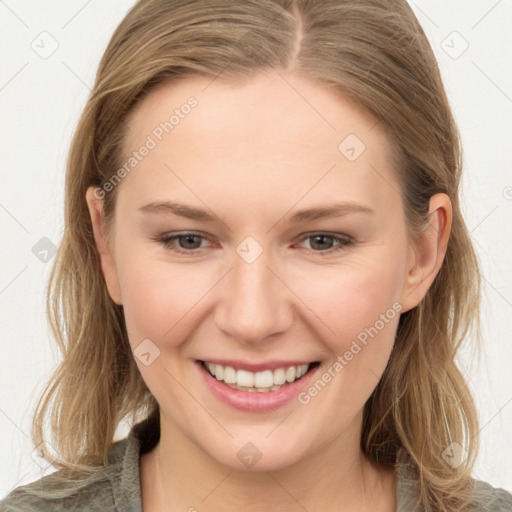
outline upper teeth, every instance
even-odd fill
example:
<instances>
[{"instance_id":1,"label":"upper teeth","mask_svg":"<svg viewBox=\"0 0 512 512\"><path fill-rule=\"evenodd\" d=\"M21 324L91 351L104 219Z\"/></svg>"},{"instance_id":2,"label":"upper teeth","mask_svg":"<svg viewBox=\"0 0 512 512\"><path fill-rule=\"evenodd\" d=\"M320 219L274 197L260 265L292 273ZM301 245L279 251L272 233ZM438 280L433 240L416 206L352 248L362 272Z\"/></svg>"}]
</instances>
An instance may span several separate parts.
<instances>
[{"instance_id":1,"label":"upper teeth","mask_svg":"<svg viewBox=\"0 0 512 512\"><path fill-rule=\"evenodd\" d=\"M309 363L304 365L278 368L274 370L268 370L257 372L252 372L240 369L237 370L232 367L206 362L206 366L211 374L218 380L222 380L227 384L232 384L246 388L258 388L266 391L273 387L282 385L286 382L290 383L298 379L308 371Z\"/></svg>"}]
</instances>

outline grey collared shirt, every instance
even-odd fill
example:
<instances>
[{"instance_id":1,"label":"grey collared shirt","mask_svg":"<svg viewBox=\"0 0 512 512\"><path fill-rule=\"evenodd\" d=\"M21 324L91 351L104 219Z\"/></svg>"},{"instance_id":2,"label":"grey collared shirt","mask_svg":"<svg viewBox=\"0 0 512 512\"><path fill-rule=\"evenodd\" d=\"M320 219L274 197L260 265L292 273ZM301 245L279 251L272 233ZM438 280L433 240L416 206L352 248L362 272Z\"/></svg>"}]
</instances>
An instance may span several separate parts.
<instances>
[{"instance_id":1,"label":"grey collared shirt","mask_svg":"<svg viewBox=\"0 0 512 512\"><path fill-rule=\"evenodd\" d=\"M77 484L72 486L63 483L69 475L62 469L27 485L16 488L0 503L0 512L60 512L64 511L87 512L142 512L139 472L139 459L141 454L147 452L157 444L159 435L157 423L144 421L136 425L125 439L114 443L108 455L108 462L93 480L77 480ZM478 481L475 483L474 500L467 510L473 512L512 512L512 494L502 489L496 489L484 482ZM424 512L423 508L419 507L416 484L411 472L406 465L397 465L397 512ZM56 488L60 494L59 498L43 498L31 492L41 490L48 491Z\"/></svg>"}]
</instances>

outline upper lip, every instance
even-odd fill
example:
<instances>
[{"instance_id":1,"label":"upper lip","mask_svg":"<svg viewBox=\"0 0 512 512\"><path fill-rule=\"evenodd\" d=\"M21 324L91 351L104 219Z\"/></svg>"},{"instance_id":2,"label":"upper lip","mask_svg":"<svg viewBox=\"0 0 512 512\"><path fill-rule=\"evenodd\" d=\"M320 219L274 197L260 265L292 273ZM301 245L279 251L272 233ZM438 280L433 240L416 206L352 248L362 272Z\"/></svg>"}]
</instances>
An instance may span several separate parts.
<instances>
[{"instance_id":1,"label":"upper lip","mask_svg":"<svg viewBox=\"0 0 512 512\"><path fill-rule=\"evenodd\" d=\"M238 369L246 370L254 373L259 371L272 370L279 368L287 368L293 366L299 366L307 364L311 364L318 361L310 360L276 360L261 362L252 362L241 360L211 359L209 358L200 360L200 361L214 364L218 364L222 366L229 366Z\"/></svg>"}]
</instances>

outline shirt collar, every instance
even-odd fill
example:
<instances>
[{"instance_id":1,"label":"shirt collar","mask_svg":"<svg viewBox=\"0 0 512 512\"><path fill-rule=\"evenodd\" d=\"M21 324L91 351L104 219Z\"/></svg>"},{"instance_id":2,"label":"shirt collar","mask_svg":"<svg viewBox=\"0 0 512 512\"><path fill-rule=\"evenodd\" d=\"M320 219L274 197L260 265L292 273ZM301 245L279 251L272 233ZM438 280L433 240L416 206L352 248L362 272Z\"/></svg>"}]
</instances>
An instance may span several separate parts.
<instances>
[{"instance_id":1,"label":"shirt collar","mask_svg":"<svg viewBox=\"0 0 512 512\"><path fill-rule=\"evenodd\" d=\"M140 456L149 451L157 444L160 434L159 419L158 414L154 414L145 420L135 425L130 431L127 438L114 444L108 456L107 472L111 485L114 503L119 512L142 512L139 466Z\"/></svg>"}]
</instances>

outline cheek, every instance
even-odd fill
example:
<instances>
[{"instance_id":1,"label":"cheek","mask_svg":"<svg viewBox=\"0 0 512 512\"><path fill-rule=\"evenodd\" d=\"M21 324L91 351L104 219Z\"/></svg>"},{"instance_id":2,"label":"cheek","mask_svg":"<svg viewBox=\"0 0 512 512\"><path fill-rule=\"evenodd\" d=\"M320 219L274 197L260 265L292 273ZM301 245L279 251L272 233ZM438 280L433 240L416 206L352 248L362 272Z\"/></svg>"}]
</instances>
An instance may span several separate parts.
<instances>
[{"instance_id":1,"label":"cheek","mask_svg":"<svg viewBox=\"0 0 512 512\"><path fill-rule=\"evenodd\" d=\"M297 293L318 317L319 332L325 333L324 341L329 343L331 350L339 355L349 349L352 340L359 338L363 342L368 329L375 327L385 337L393 334L392 324L396 323L400 306L399 302L405 277L405 252L391 247L382 246L370 250L356 258L348 258L339 265L321 269L309 273L307 279L301 281L300 285L295 289ZM376 337L375 329L370 329Z\"/></svg>"},{"instance_id":2,"label":"cheek","mask_svg":"<svg viewBox=\"0 0 512 512\"><path fill-rule=\"evenodd\" d=\"M201 301L215 283L214 271L201 272L193 265L175 265L162 261L158 261L153 257L132 255L125 259L119 273L123 298L123 309L130 342L140 373L146 384L159 403L167 409L181 410L181 419L175 421L179 423L188 416L187 407L180 408L183 404L187 404L188 396L184 396L180 386L176 386L176 378L188 389L193 389L194 383L186 381L191 377L182 363L182 357L186 357L190 345L184 342L192 337L204 314ZM159 354L147 366L136 356L143 351L137 348L147 338L159 349L159 353L151 344L149 350L152 359L154 354Z\"/></svg>"},{"instance_id":3,"label":"cheek","mask_svg":"<svg viewBox=\"0 0 512 512\"><path fill-rule=\"evenodd\" d=\"M393 347L401 309L401 289L404 277L400 257L393 258L381 253L381 257L352 263L315 282L317 286L309 290L306 302L320 317L315 330L326 334L321 339L333 355L314 382L299 397L299 403L305 405L309 418L314 417L319 420L313 420L315 427L322 430L327 438L335 437L354 416L360 412L377 385L386 367ZM327 426L324 421L326 414L332 418Z\"/></svg>"},{"instance_id":4,"label":"cheek","mask_svg":"<svg viewBox=\"0 0 512 512\"><path fill-rule=\"evenodd\" d=\"M303 285L299 293L305 297L304 301L320 318L315 324L315 330L324 334L321 340L332 355L317 380L299 399L301 404L309 404L319 417L323 417L323 409L335 406L336 414L330 427L325 426L334 436L342 424L359 412L375 388L386 367L393 347L401 309L400 298L405 275L405 252L398 239L395 246L390 245L377 247L356 258L347 258L346 264L316 273L313 287L310 277ZM321 399L314 398L321 394Z\"/></svg>"},{"instance_id":5,"label":"cheek","mask_svg":"<svg viewBox=\"0 0 512 512\"><path fill-rule=\"evenodd\" d=\"M179 268L166 262L140 259L132 259L120 274L121 288L123 296L123 305L128 331L132 339L147 338L154 340L160 346L165 339L165 345L170 348L179 344L182 337L181 331L191 311L198 307L201 297L205 296L212 285L212 276L207 272L198 272L192 265Z\"/></svg>"}]
</instances>

